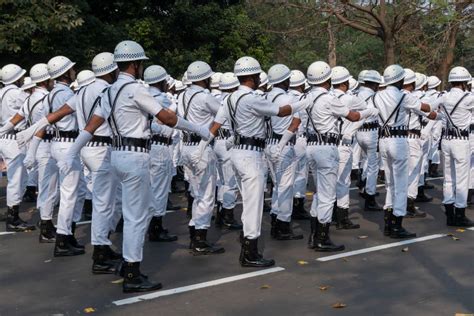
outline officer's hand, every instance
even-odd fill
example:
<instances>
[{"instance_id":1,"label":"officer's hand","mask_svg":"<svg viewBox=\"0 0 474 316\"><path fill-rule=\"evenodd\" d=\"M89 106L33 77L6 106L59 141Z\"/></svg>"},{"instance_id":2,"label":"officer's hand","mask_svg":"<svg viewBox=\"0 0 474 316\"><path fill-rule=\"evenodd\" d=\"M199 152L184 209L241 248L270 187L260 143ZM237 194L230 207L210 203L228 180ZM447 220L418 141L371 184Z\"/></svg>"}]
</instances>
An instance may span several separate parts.
<instances>
[{"instance_id":1,"label":"officer's hand","mask_svg":"<svg viewBox=\"0 0 474 316\"><path fill-rule=\"evenodd\" d=\"M203 152L198 149L199 150L195 150L191 155L190 160L191 158L191 163L193 166L197 166L200 162L202 157Z\"/></svg>"},{"instance_id":2,"label":"officer's hand","mask_svg":"<svg viewBox=\"0 0 474 316\"><path fill-rule=\"evenodd\" d=\"M208 140L209 140L211 135L209 129L205 126L201 126L199 129L199 134L203 140L207 141Z\"/></svg>"},{"instance_id":3,"label":"officer's hand","mask_svg":"<svg viewBox=\"0 0 474 316\"><path fill-rule=\"evenodd\" d=\"M36 131L35 129L30 127L16 134L16 140L18 144L19 147L22 147L26 145L31 138L35 135Z\"/></svg>"},{"instance_id":4,"label":"officer's hand","mask_svg":"<svg viewBox=\"0 0 474 316\"><path fill-rule=\"evenodd\" d=\"M29 154L28 155L29 151L23 161L23 163L26 169L32 169L35 163L35 157Z\"/></svg>"},{"instance_id":5,"label":"officer's hand","mask_svg":"<svg viewBox=\"0 0 474 316\"><path fill-rule=\"evenodd\" d=\"M234 136L230 136L230 137L226 139L225 144L226 150L229 151L234 145Z\"/></svg>"},{"instance_id":6,"label":"officer's hand","mask_svg":"<svg viewBox=\"0 0 474 316\"><path fill-rule=\"evenodd\" d=\"M67 156L65 160L59 162L58 165L60 172L64 175L65 175L69 174L72 169L75 157L71 157Z\"/></svg>"}]
</instances>

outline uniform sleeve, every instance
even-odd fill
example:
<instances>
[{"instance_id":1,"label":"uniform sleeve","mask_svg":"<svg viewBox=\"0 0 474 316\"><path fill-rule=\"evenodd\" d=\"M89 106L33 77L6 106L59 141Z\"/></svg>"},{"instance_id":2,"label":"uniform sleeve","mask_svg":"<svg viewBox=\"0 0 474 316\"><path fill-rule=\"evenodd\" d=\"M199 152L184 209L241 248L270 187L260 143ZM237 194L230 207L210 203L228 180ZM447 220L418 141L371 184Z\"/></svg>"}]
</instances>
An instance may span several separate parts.
<instances>
[{"instance_id":1,"label":"uniform sleeve","mask_svg":"<svg viewBox=\"0 0 474 316\"><path fill-rule=\"evenodd\" d=\"M206 109L208 112L214 115L216 115L221 107L221 104L220 99L217 98L211 95L212 94L207 94L206 97L205 103Z\"/></svg>"},{"instance_id":2,"label":"uniform sleeve","mask_svg":"<svg viewBox=\"0 0 474 316\"><path fill-rule=\"evenodd\" d=\"M426 113L422 111L421 110L421 105L422 105L421 101L417 98L410 94L405 94L405 98L403 101L404 108L408 111L410 111L417 114L418 115L426 116Z\"/></svg>"},{"instance_id":3,"label":"uniform sleeve","mask_svg":"<svg viewBox=\"0 0 474 316\"><path fill-rule=\"evenodd\" d=\"M106 120L109 118L111 110L111 105L110 107L109 99L107 95L107 92L103 92L101 96L98 104L93 114L101 117Z\"/></svg>"},{"instance_id":4,"label":"uniform sleeve","mask_svg":"<svg viewBox=\"0 0 474 316\"><path fill-rule=\"evenodd\" d=\"M67 100L66 103L73 111L76 111L77 109L77 98L80 96L77 94L75 95L74 95Z\"/></svg>"},{"instance_id":5,"label":"uniform sleeve","mask_svg":"<svg viewBox=\"0 0 474 316\"><path fill-rule=\"evenodd\" d=\"M333 115L337 117L347 117L350 111L349 108L342 103L341 100L335 97L328 95L324 97L327 98L327 103L330 107L330 110Z\"/></svg>"},{"instance_id":6,"label":"uniform sleeve","mask_svg":"<svg viewBox=\"0 0 474 316\"><path fill-rule=\"evenodd\" d=\"M361 111L366 109L367 107L367 103L361 98L355 95L351 95L353 96L350 96L351 102L350 109L357 111Z\"/></svg>"},{"instance_id":7,"label":"uniform sleeve","mask_svg":"<svg viewBox=\"0 0 474 316\"><path fill-rule=\"evenodd\" d=\"M17 114L23 117L24 119L27 115L27 110L28 104L28 100L30 100L30 98L27 98L23 103L23 104L18 111Z\"/></svg>"},{"instance_id":8,"label":"uniform sleeve","mask_svg":"<svg viewBox=\"0 0 474 316\"><path fill-rule=\"evenodd\" d=\"M278 115L280 107L276 104L269 101L263 97L259 95L255 94L252 94L251 97L244 97L244 99L240 101L244 101L250 104L251 108L257 116L274 116Z\"/></svg>"},{"instance_id":9,"label":"uniform sleeve","mask_svg":"<svg viewBox=\"0 0 474 316\"><path fill-rule=\"evenodd\" d=\"M160 104L149 92L144 86L140 86L135 92L133 97L135 102L141 110L154 116L158 114L163 108Z\"/></svg>"},{"instance_id":10,"label":"uniform sleeve","mask_svg":"<svg viewBox=\"0 0 474 316\"><path fill-rule=\"evenodd\" d=\"M227 120L227 112L225 107L223 106L221 106L218 111L214 120L217 123L223 125Z\"/></svg>"}]
</instances>

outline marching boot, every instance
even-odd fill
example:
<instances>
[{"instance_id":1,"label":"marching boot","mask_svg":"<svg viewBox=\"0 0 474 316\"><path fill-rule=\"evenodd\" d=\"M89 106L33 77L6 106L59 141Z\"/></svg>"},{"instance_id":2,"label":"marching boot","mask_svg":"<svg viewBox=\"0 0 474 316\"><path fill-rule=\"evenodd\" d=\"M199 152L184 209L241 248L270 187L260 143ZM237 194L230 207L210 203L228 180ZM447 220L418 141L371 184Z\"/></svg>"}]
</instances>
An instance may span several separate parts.
<instances>
[{"instance_id":1,"label":"marching boot","mask_svg":"<svg viewBox=\"0 0 474 316\"><path fill-rule=\"evenodd\" d=\"M85 246L78 243L78 242L75 237L76 226L76 222L72 222L71 227L71 229L72 235L69 235L70 243L73 247L85 250Z\"/></svg>"},{"instance_id":2,"label":"marching boot","mask_svg":"<svg viewBox=\"0 0 474 316\"><path fill-rule=\"evenodd\" d=\"M351 173L350 175L351 181L357 181L359 176L359 169L351 169Z\"/></svg>"},{"instance_id":3,"label":"marching boot","mask_svg":"<svg viewBox=\"0 0 474 316\"><path fill-rule=\"evenodd\" d=\"M372 212L374 211L378 212L383 210L382 207L380 207L376 201L375 196L376 195L372 195L366 194L364 209L364 211Z\"/></svg>"},{"instance_id":4,"label":"marching boot","mask_svg":"<svg viewBox=\"0 0 474 316\"><path fill-rule=\"evenodd\" d=\"M407 203L407 212L406 217L409 218L422 218L426 217L426 213L419 210L420 209L416 206L415 205L415 199L411 198L408 198Z\"/></svg>"},{"instance_id":5,"label":"marching boot","mask_svg":"<svg viewBox=\"0 0 474 316\"><path fill-rule=\"evenodd\" d=\"M264 201L263 208L263 212L266 213L271 212L271 205L268 201Z\"/></svg>"},{"instance_id":6,"label":"marching boot","mask_svg":"<svg viewBox=\"0 0 474 316\"><path fill-rule=\"evenodd\" d=\"M390 220L392 211L394 211L390 208L384 210L384 235L386 236L390 236L391 221Z\"/></svg>"},{"instance_id":7,"label":"marching boot","mask_svg":"<svg viewBox=\"0 0 474 316\"><path fill-rule=\"evenodd\" d=\"M273 266L276 262L272 259L265 259L258 251L258 239L251 239L245 238L241 248L240 259L240 263L242 267L253 267L260 268Z\"/></svg>"},{"instance_id":8,"label":"marching boot","mask_svg":"<svg viewBox=\"0 0 474 316\"><path fill-rule=\"evenodd\" d=\"M311 216L309 214L304 208L305 198L294 198L293 201L293 208L291 217L295 220L309 220Z\"/></svg>"},{"instance_id":9,"label":"marching boot","mask_svg":"<svg viewBox=\"0 0 474 316\"><path fill-rule=\"evenodd\" d=\"M163 217L162 216L156 217L158 216L153 216L150 222L148 230L148 237L150 242L172 242L177 240L179 238L175 235L168 234L168 230L163 227L162 222Z\"/></svg>"},{"instance_id":10,"label":"marching boot","mask_svg":"<svg viewBox=\"0 0 474 316\"><path fill-rule=\"evenodd\" d=\"M179 189L178 186L177 181L178 183L178 175L176 175L172 177L171 186L171 192L174 193L184 193L184 191L183 189Z\"/></svg>"},{"instance_id":11,"label":"marching boot","mask_svg":"<svg viewBox=\"0 0 474 316\"><path fill-rule=\"evenodd\" d=\"M336 225L337 223L336 213L337 207L337 201L335 201L333 205L333 207L331 219L331 223L332 225Z\"/></svg>"},{"instance_id":12,"label":"marching boot","mask_svg":"<svg viewBox=\"0 0 474 316\"><path fill-rule=\"evenodd\" d=\"M419 186L418 188L418 192L417 196L415 200L415 202L430 202L434 199L433 198L425 194L424 190L424 186Z\"/></svg>"},{"instance_id":13,"label":"marching boot","mask_svg":"<svg viewBox=\"0 0 474 316\"><path fill-rule=\"evenodd\" d=\"M442 175L438 170L438 168L439 164L435 164L430 161L428 175L429 173L429 176L434 178L437 177L442 177Z\"/></svg>"},{"instance_id":14,"label":"marching boot","mask_svg":"<svg viewBox=\"0 0 474 316\"><path fill-rule=\"evenodd\" d=\"M317 242L317 236L318 218L316 217L311 217L310 220L311 230L308 241L308 248L311 249L312 249L316 248Z\"/></svg>"},{"instance_id":15,"label":"marching boot","mask_svg":"<svg viewBox=\"0 0 474 316\"><path fill-rule=\"evenodd\" d=\"M116 253L107 245L94 245L94 248L92 258L93 262L92 269L92 274L114 274L116 271L118 263L119 265L118 259L113 259L110 253Z\"/></svg>"},{"instance_id":16,"label":"marching boot","mask_svg":"<svg viewBox=\"0 0 474 316\"><path fill-rule=\"evenodd\" d=\"M166 209L168 210L177 211L175 210L179 210L182 209L178 206L174 205L172 201L171 201L169 197L168 197L167 201L167 205Z\"/></svg>"},{"instance_id":17,"label":"marching boot","mask_svg":"<svg viewBox=\"0 0 474 316\"><path fill-rule=\"evenodd\" d=\"M124 274L123 287L123 293L144 292L157 290L162 288L162 283L154 283L148 280L140 271L140 262L124 262L123 265Z\"/></svg>"},{"instance_id":18,"label":"marching boot","mask_svg":"<svg viewBox=\"0 0 474 316\"><path fill-rule=\"evenodd\" d=\"M88 199L86 199L84 200L83 211L82 216L84 220L90 220L92 219L92 215L93 209L92 200Z\"/></svg>"},{"instance_id":19,"label":"marching boot","mask_svg":"<svg viewBox=\"0 0 474 316\"><path fill-rule=\"evenodd\" d=\"M278 240L298 240L303 239L303 235L301 234L295 235L293 231L291 226L291 222L285 222L278 219L276 219L275 230L275 234L274 238Z\"/></svg>"},{"instance_id":20,"label":"marching boot","mask_svg":"<svg viewBox=\"0 0 474 316\"><path fill-rule=\"evenodd\" d=\"M447 226L456 226L455 223L455 209L454 204L444 204L446 217L446 222Z\"/></svg>"},{"instance_id":21,"label":"marching boot","mask_svg":"<svg viewBox=\"0 0 474 316\"><path fill-rule=\"evenodd\" d=\"M189 249L193 249L193 245L195 236L195 226L188 226L190 236L190 240Z\"/></svg>"},{"instance_id":22,"label":"marching boot","mask_svg":"<svg viewBox=\"0 0 474 316\"><path fill-rule=\"evenodd\" d=\"M403 216L395 216L392 211L390 215L390 238L397 239L409 238L413 238L416 237L416 233L412 233L408 231L402 227Z\"/></svg>"},{"instance_id":23,"label":"marching boot","mask_svg":"<svg viewBox=\"0 0 474 316\"><path fill-rule=\"evenodd\" d=\"M317 231L316 238L317 236L315 251L322 252L330 252L341 251L345 249L344 245L335 245L330 239L329 235L329 231L330 223L324 223L326 224L320 223L318 220L317 227Z\"/></svg>"},{"instance_id":24,"label":"marching boot","mask_svg":"<svg viewBox=\"0 0 474 316\"><path fill-rule=\"evenodd\" d=\"M356 229L360 228L360 224L354 224L349 218L348 213L348 209L337 207L336 210L336 229Z\"/></svg>"},{"instance_id":25,"label":"marching boot","mask_svg":"<svg viewBox=\"0 0 474 316\"><path fill-rule=\"evenodd\" d=\"M226 228L229 230L239 230L243 228L243 225L237 222L237 221L234 217L234 209L230 209L223 208L222 207L220 212L221 220L220 218L221 223L220 227ZM217 215L216 217L216 222L217 220Z\"/></svg>"},{"instance_id":26,"label":"marching boot","mask_svg":"<svg viewBox=\"0 0 474 316\"><path fill-rule=\"evenodd\" d=\"M69 235L56 234L56 241L54 251L54 257L58 257L71 256L81 255L85 253L85 250L82 248L77 248L72 245L70 241L71 240Z\"/></svg>"},{"instance_id":27,"label":"marching boot","mask_svg":"<svg viewBox=\"0 0 474 316\"><path fill-rule=\"evenodd\" d=\"M474 226L474 222L465 216L465 208L455 208L455 226L460 227L472 227Z\"/></svg>"},{"instance_id":28,"label":"marching boot","mask_svg":"<svg viewBox=\"0 0 474 316\"><path fill-rule=\"evenodd\" d=\"M192 210L194 199L194 197L192 197L191 193L188 192L188 202L186 214L187 218L192 218Z\"/></svg>"},{"instance_id":29,"label":"marching boot","mask_svg":"<svg viewBox=\"0 0 474 316\"><path fill-rule=\"evenodd\" d=\"M220 254L225 252L225 249L222 247L215 247L207 241L207 229L195 229L195 235L193 243L192 251L193 255L207 255Z\"/></svg>"},{"instance_id":30,"label":"marching boot","mask_svg":"<svg viewBox=\"0 0 474 316\"><path fill-rule=\"evenodd\" d=\"M423 184L424 189L434 189L434 185L433 185L429 183L428 183L427 179L428 175L426 172L424 175L424 186Z\"/></svg>"},{"instance_id":31,"label":"marching boot","mask_svg":"<svg viewBox=\"0 0 474 316\"><path fill-rule=\"evenodd\" d=\"M359 190L359 192L363 192L363 190L365 187L366 183L366 179L363 179L363 170L361 169L359 169L357 181L357 184L356 184Z\"/></svg>"},{"instance_id":32,"label":"marching boot","mask_svg":"<svg viewBox=\"0 0 474 316\"><path fill-rule=\"evenodd\" d=\"M471 205L473 204L472 201L473 196L474 192L474 189L470 189L468 190L467 205Z\"/></svg>"},{"instance_id":33,"label":"marching boot","mask_svg":"<svg viewBox=\"0 0 474 316\"><path fill-rule=\"evenodd\" d=\"M271 237L274 238L275 238L276 234L276 228L277 214L270 213L272 214L270 214L271 220Z\"/></svg>"},{"instance_id":34,"label":"marching boot","mask_svg":"<svg viewBox=\"0 0 474 316\"><path fill-rule=\"evenodd\" d=\"M378 176L377 179L377 183L380 184L384 184L385 182L385 174L384 170L379 170Z\"/></svg>"},{"instance_id":35,"label":"marching boot","mask_svg":"<svg viewBox=\"0 0 474 316\"><path fill-rule=\"evenodd\" d=\"M222 204L221 202L217 202L216 205L216 210L215 223L215 227L218 228L222 228L223 224L222 206Z\"/></svg>"},{"instance_id":36,"label":"marching boot","mask_svg":"<svg viewBox=\"0 0 474 316\"><path fill-rule=\"evenodd\" d=\"M8 231L20 232L24 232L34 230L36 229L35 225L31 225L24 221L19 217L19 205L16 205L11 207L7 207L6 229Z\"/></svg>"},{"instance_id":37,"label":"marching boot","mask_svg":"<svg viewBox=\"0 0 474 316\"><path fill-rule=\"evenodd\" d=\"M54 226L52 222L52 220L41 220L40 223L40 227L39 242L42 243L55 243L56 239L55 227Z\"/></svg>"},{"instance_id":38,"label":"marching boot","mask_svg":"<svg viewBox=\"0 0 474 316\"><path fill-rule=\"evenodd\" d=\"M34 186L27 186L23 198L23 202L31 203L35 203L37 200L37 193L36 189L38 189Z\"/></svg>"},{"instance_id":39,"label":"marching boot","mask_svg":"<svg viewBox=\"0 0 474 316\"><path fill-rule=\"evenodd\" d=\"M117 224L114 232L117 233L123 233L123 226L124 224L123 215L118 222Z\"/></svg>"}]
</instances>

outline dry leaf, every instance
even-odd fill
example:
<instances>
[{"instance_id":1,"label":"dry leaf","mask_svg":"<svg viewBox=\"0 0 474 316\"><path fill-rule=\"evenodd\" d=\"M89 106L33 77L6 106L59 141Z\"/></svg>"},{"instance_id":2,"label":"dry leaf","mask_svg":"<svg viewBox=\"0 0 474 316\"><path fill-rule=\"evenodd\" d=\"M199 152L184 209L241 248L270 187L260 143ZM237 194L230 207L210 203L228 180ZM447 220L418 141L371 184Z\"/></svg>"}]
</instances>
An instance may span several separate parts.
<instances>
[{"instance_id":1,"label":"dry leaf","mask_svg":"<svg viewBox=\"0 0 474 316\"><path fill-rule=\"evenodd\" d=\"M406 247L402 249L402 252L408 252L409 248L407 247Z\"/></svg>"},{"instance_id":2,"label":"dry leaf","mask_svg":"<svg viewBox=\"0 0 474 316\"><path fill-rule=\"evenodd\" d=\"M474 314L470 313L471 314L460 313L456 313L455 316L474 316Z\"/></svg>"},{"instance_id":3,"label":"dry leaf","mask_svg":"<svg viewBox=\"0 0 474 316\"><path fill-rule=\"evenodd\" d=\"M343 303L338 302L338 303L333 304L332 307L335 308L345 308L347 305Z\"/></svg>"},{"instance_id":4,"label":"dry leaf","mask_svg":"<svg viewBox=\"0 0 474 316\"><path fill-rule=\"evenodd\" d=\"M452 236L452 239L455 241L457 241L461 239L455 236Z\"/></svg>"},{"instance_id":5,"label":"dry leaf","mask_svg":"<svg viewBox=\"0 0 474 316\"><path fill-rule=\"evenodd\" d=\"M87 313L91 313L95 312L95 309L91 307L87 307L89 308L84 308L84 312Z\"/></svg>"},{"instance_id":6,"label":"dry leaf","mask_svg":"<svg viewBox=\"0 0 474 316\"><path fill-rule=\"evenodd\" d=\"M358 239L365 239L369 237L365 235L360 235L362 236L358 236Z\"/></svg>"},{"instance_id":7,"label":"dry leaf","mask_svg":"<svg viewBox=\"0 0 474 316\"><path fill-rule=\"evenodd\" d=\"M272 288L268 285L263 285L259 288L262 289L269 289Z\"/></svg>"},{"instance_id":8,"label":"dry leaf","mask_svg":"<svg viewBox=\"0 0 474 316\"><path fill-rule=\"evenodd\" d=\"M314 193L312 192L308 192L307 191L306 196L313 196Z\"/></svg>"},{"instance_id":9,"label":"dry leaf","mask_svg":"<svg viewBox=\"0 0 474 316\"><path fill-rule=\"evenodd\" d=\"M49 259L44 261L46 263L48 263L52 261L52 259Z\"/></svg>"},{"instance_id":10,"label":"dry leaf","mask_svg":"<svg viewBox=\"0 0 474 316\"><path fill-rule=\"evenodd\" d=\"M451 233L449 233L445 236L452 237L454 235Z\"/></svg>"},{"instance_id":11,"label":"dry leaf","mask_svg":"<svg viewBox=\"0 0 474 316\"><path fill-rule=\"evenodd\" d=\"M120 279L116 280L110 282L113 284L119 284L123 283L123 279Z\"/></svg>"},{"instance_id":12,"label":"dry leaf","mask_svg":"<svg viewBox=\"0 0 474 316\"><path fill-rule=\"evenodd\" d=\"M345 262L346 262L350 261L346 258L343 258L344 263Z\"/></svg>"},{"instance_id":13,"label":"dry leaf","mask_svg":"<svg viewBox=\"0 0 474 316\"><path fill-rule=\"evenodd\" d=\"M308 262L303 260L299 260L298 263L300 265L305 265L310 264Z\"/></svg>"},{"instance_id":14,"label":"dry leaf","mask_svg":"<svg viewBox=\"0 0 474 316\"><path fill-rule=\"evenodd\" d=\"M329 287L330 286L321 286L318 288L322 291L326 291Z\"/></svg>"},{"instance_id":15,"label":"dry leaf","mask_svg":"<svg viewBox=\"0 0 474 316\"><path fill-rule=\"evenodd\" d=\"M457 232L461 232L461 233L465 232L465 229L461 228L456 229Z\"/></svg>"}]
</instances>

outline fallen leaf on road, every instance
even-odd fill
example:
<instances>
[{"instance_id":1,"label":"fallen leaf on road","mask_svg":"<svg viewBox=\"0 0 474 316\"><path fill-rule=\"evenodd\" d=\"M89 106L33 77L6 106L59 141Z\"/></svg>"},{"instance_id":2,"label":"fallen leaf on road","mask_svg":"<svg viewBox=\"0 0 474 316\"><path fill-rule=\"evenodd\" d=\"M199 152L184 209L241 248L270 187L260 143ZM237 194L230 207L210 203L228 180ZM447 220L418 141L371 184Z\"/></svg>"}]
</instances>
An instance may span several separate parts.
<instances>
[{"instance_id":1,"label":"fallen leaf on road","mask_svg":"<svg viewBox=\"0 0 474 316\"><path fill-rule=\"evenodd\" d=\"M46 263L48 263L52 261L52 259L49 259L44 261Z\"/></svg>"},{"instance_id":2,"label":"fallen leaf on road","mask_svg":"<svg viewBox=\"0 0 474 316\"><path fill-rule=\"evenodd\" d=\"M117 280L111 281L111 283L115 284L119 284L123 283L123 279L119 279Z\"/></svg>"},{"instance_id":3,"label":"fallen leaf on road","mask_svg":"<svg viewBox=\"0 0 474 316\"><path fill-rule=\"evenodd\" d=\"M299 260L298 263L300 265L305 265L310 264L308 262L303 260Z\"/></svg>"},{"instance_id":4,"label":"fallen leaf on road","mask_svg":"<svg viewBox=\"0 0 474 316\"><path fill-rule=\"evenodd\" d=\"M263 285L259 288L262 289L269 289L272 288L268 285Z\"/></svg>"},{"instance_id":5,"label":"fallen leaf on road","mask_svg":"<svg viewBox=\"0 0 474 316\"><path fill-rule=\"evenodd\" d=\"M350 261L346 258L343 258L344 263L345 262L346 262Z\"/></svg>"},{"instance_id":6,"label":"fallen leaf on road","mask_svg":"<svg viewBox=\"0 0 474 316\"><path fill-rule=\"evenodd\" d=\"M360 235L362 236L358 236L358 239L365 239L369 237L365 235Z\"/></svg>"},{"instance_id":7,"label":"fallen leaf on road","mask_svg":"<svg viewBox=\"0 0 474 316\"><path fill-rule=\"evenodd\" d=\"M452 237L454 235L451 233L449 233L445 236Z\"/></svg>"},{"instance_id":8,"label":"fallen leaf on road","mask_svg":"<svg viewBox=\"0 0 474 316\"><path fill-rule=\"evenodd\" d=\"M460 313L456 313L455 316L474 316L474 314L470 313L471 314Z\"/></svg>"},{"instance_id":9,"label":"fallen leaf on road","mask_svg":"<svg viewBox=\"0 0 474 316\"><path fill-rule=\"evenodd\" d=\"M338 302L338 303L333 304L332 307L335 308L345 308L347 305L343 303Z\"/></svg>"},{"instance_id":10,"label":"fallen leaf on road","mask_svg":"<svg viewBox=\"0 0 474 316\"><path fill-rule=\"evenodd\" d=\"M456 241L460 240L461 239L455 236L452 236L452 239Z\"/></svg>"},{"instance_id":11,"label":"fallen leaf on road","mask_svg":"<svg viewBox=\"0 0 474 316\"><path fill-rule=\"evenodd\" d=\"M95 309L91 307L87 307L89 308L84 308L84 312L87 313L91 313L95 312Z\"/></svg>"},{"instance_id":12,"label":"fallen leaf on road","mask_svg":"<svg viewBox=\"0 0 474 316\"><path fill-rule=\"evenodd\" d=\"M323 285L325 286L321 286L318 288L322 291L326 291L329 287L330 286L327 286Z\"/></svg>"},{"instance_id":13,"label":"fallen leaf on road","mask_svg":"<svg viewBox=\"0 0 474 316\"><path fill-rule=\"evenodd\" d=\"M404 249L403 247L402 252L408 252L409 248L407 247L405 248Z\"/></svg>"},{"instance_id":14,"label":"fallen leaf on road","mask_svg":"<svg viewBox=\"0 0 474 316\"><path fill-rule=\"evenodd\" d=\"M461 233L465 232L465 229L461 228L456 229L457 232L461 232Z\"/></svg>"}]
</instances>

